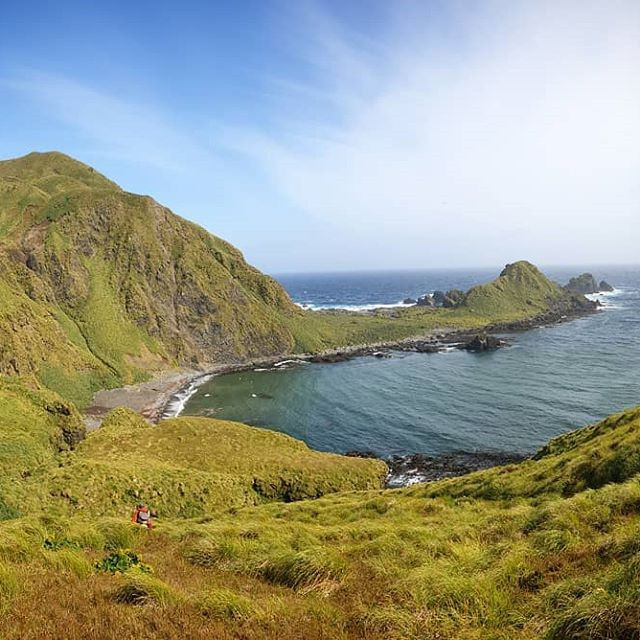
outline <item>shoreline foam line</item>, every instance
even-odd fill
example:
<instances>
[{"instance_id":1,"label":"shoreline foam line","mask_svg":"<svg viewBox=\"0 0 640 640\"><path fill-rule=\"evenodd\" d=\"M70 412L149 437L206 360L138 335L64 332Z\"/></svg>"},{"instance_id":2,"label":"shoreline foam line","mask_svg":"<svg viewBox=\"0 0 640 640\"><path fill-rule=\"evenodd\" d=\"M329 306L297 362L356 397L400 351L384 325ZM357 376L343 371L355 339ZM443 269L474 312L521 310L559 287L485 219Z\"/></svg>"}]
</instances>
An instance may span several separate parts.
<instances>
[{"instance_id":1,"label":"shoreline foam line","mask_svg":"<svg viewBox=\"0 0 640 640\"><path fill-rule=\"evenodd\" d=\"M177 417L181 414L190 398L197 392L200 387L214 377L215 374L204 374L195 378L187 385L171 396L163 408L161 415L161 419L165 419Z\"/></svg>"}]
</instances>

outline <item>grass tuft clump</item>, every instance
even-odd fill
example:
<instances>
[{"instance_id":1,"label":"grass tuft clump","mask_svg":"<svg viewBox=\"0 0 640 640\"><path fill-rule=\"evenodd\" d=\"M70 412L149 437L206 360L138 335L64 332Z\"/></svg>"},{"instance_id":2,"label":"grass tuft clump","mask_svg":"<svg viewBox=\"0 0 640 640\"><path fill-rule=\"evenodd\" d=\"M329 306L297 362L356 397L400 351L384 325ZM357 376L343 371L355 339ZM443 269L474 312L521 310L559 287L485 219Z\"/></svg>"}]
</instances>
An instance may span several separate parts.
<instances>
[{"instance_id":1,"label":"grass tuft clump","mask_svg":"<svg viewBox=\"0 0 640 640\"><path fill-rule=\"evenodd\" d=\"M253 601L248 598L227 589L208 589L199 595L196 601L196 606L202 614L210 618L231 621L247 621L254 617L258 612L257 608Z\"/></svg>"},{"instance_id":2,"label":"grass tuft clump","mask_svg":"<svg viewBox=\"0 0 640 640\"><path fill-rule=\"evenodd\" d=\"M313 548L295 552L287 551L266 560L259 569L260 575L270 582L296 589L308 590L325 587L342 579L346 573L347 565L343 558L328 549L320 548Z\"/></svg>"},{"instance_id":3,"label":"grass tuft clump","mask_svg":"<svg viewBox=\"0 0 640 640\"><path fill-rule=\"evenodd\" d=\"M0 615L8 608L11 601L20 591L20 585L15 572L10 566L0 562Z\"/></svg>"},{"instance_id":4,"label":"grass tuft clump","mask_svg":"<svg viewBox=\"0 0 640 640\"><path fill-rule=\"evenodd\" d=\"M137 568L132 568L121 575L120 582L113 595L116 602L124 604L140 605L157 604L161 606L165 606L176 603L179 599L178 595L171 587L161 580L142 571Z\"/></svg>"},{"instance_id":5,"label":"grass tuft clump","mask_svg":"<svg viewBox=\"0 0 640 640\"><path fill-rule=\"evenodd\" d=\"M44 552L43 557L46 564L58 573L69 573L82 578L86 577L92 573L93 568L92 564L83 552L69 548L66 548L55 551L50 551Z\"/></svg>"}]
</instances>

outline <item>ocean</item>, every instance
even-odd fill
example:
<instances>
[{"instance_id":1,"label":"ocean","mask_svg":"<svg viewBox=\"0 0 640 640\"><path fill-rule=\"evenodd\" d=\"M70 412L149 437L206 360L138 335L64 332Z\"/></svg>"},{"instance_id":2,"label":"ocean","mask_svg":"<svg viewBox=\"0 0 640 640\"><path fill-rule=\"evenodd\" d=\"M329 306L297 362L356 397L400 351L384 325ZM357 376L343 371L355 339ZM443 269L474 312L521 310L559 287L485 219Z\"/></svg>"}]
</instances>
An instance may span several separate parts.
<instances>
[{"instance_id":1,"label":"ocean","mask_svg":"<svg viewBox=\"0 0 640 640\"><path fill-rule=\"evenodd\" d=\"M530 454L558 434L599 420L612 413L640 403L640 268L587 266L568 269L544 268L546 275L562 283L584 271L592 271L597 279L607 279L616 289L610 294L597 296L605 306L596 314L558 325L540 328L511 336L512 346L488 353L451 352L434 354L394 353L390 359L360 358L334 364L302 364L292 369L242 372L213 378L198 389L185 404L184 413L230 419L283 432L305 441L314 449L344 453L351 450L372 451L382 456L422 453L436 455L454 452L496 452ZM439 289L464 288L493 279L501 269L480 269L284 275L277 277L299 305L315 309L335 307L357 309L399 304L403 299Z\"/></svg>"}]
</instances>

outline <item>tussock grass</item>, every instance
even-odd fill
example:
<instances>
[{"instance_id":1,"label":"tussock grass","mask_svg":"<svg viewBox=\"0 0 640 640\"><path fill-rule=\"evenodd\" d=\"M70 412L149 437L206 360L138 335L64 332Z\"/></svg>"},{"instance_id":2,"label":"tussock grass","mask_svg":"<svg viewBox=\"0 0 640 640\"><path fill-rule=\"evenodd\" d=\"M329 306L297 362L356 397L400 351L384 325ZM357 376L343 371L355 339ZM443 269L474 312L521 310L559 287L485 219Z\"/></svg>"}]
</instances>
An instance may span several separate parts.
<instances>
[{"instance_id":1,"label":"tussock grass","mask_svg":"<svg viewBox=\"0 0 640 640\"><path fill-rule=\"evenodd\" d=\"M0 563L0 617L9 607L12 599L17 596L20 590L20 584L14 570L9 566L1 562Z\"/></svg>"},{"instance_id":2,"label":"tussock grass","mask_svg":"<svg viewBox=\"0 0 640 640\"><path fill-rule=\"evenodd\" d=\"M328 549L321 548L310 548L295 552L285 552L269 558L259 568L260 575L270 582L296 589L314 589L331 588L331 583L340 582L347 570L347 563L337 554Z\"/></svg>"},{"instance_id":3,"label":"tussock grass","mask_svg":"<svg viewBox=\"0 0 640 640\"><path fill-rule=\"evenodd\" d=\"M254 602L250 599L227 589L208 589L197 597L196 605L200 612L204 615L211 618L227 621L248 621L257 615L259 615L259 611Z\"/></svg>"},{"instance_id":4,"label":"tussock grass","mask_svg":"<svg viewBox=\"0 0 640 640\"><path fill-rule=\"evenodd\" d=\"M161 606L165 606L176 603L179 599L178 594L168 585L158 578L136 569L130 569L121 576L118 580L119 583L113 594L114 601L122 604L141 605L156 604Z\"/></svg>"},{"instance_id":5,"label":"tussock grass","mask_svg":"<svg viewBox=\"0 0 640 640\"><path fill-rule=\"evenodd\" d=\"M71 549L61 549L57 551L48 551L43 553L44 563L57 573L71 573L81 578L89 576L93 572L93 567L90 561L82 551Z\"/></svg>"},{"instance_id":6,"label":"tussock grass","mask_svg":"<svg viewBox=\"0 0 640 640\"><path fill-rule=\"evenodd\" d=\"M470 640L640 638L640 469L636 465L640 410L633 409L553 441L530 461L400 491L378 489L379 464L316 453L290 438L234 424L197 419L172 420L153 428L127 411L113 412L104 428L73 449L55 444L74 413L43 408L56 397L25 389L23 382L5 393L17 393L43 433L54 434L44 449L24 450L29 472L24 479L13 461L5 469L0 486L5 504L17 504L22 511L0 521L0 609L9 637L56 637L62 619L69 638L81 638L88 628L108 619L110 637L133 637L144 621L166 637L275 638L334 638ZM154 576L127 566L115 576L93 570L96 561L127 548L154 567ZM151 531L128 523L131 506L141 498L159 509L158 527ZM138 451L149 452L141 469Z\"/></svg>"}]
</instances>

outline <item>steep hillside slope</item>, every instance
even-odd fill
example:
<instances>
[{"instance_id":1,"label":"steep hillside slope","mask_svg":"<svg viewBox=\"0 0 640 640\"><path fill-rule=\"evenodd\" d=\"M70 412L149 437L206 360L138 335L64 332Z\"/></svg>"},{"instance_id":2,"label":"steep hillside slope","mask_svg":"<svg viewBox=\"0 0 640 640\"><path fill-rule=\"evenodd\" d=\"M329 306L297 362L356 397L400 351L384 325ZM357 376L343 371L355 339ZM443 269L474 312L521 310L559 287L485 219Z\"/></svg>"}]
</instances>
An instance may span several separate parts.
<instances>
[{"instance_id":1,"label":"steep hillside slope","mask_svg":"<svg viewBox=\"0 0 640 640\"><path fill-rule=\"evenodd\" d=\"M150 198L127 193L89 167L58 153L34 154L0 164L0 292L4 303L0 312L0 331L4 337L0 358L0 373L35 374L47 385L83 403L92 389L109 384L136 381L147 371L176 364L216 362L288 352L296 343L288 323L301 313L276 282L248 265L236 248L173 214ZM87 374L83 389L77 390L80 370Z\"/></svg>"}]
</instances>

